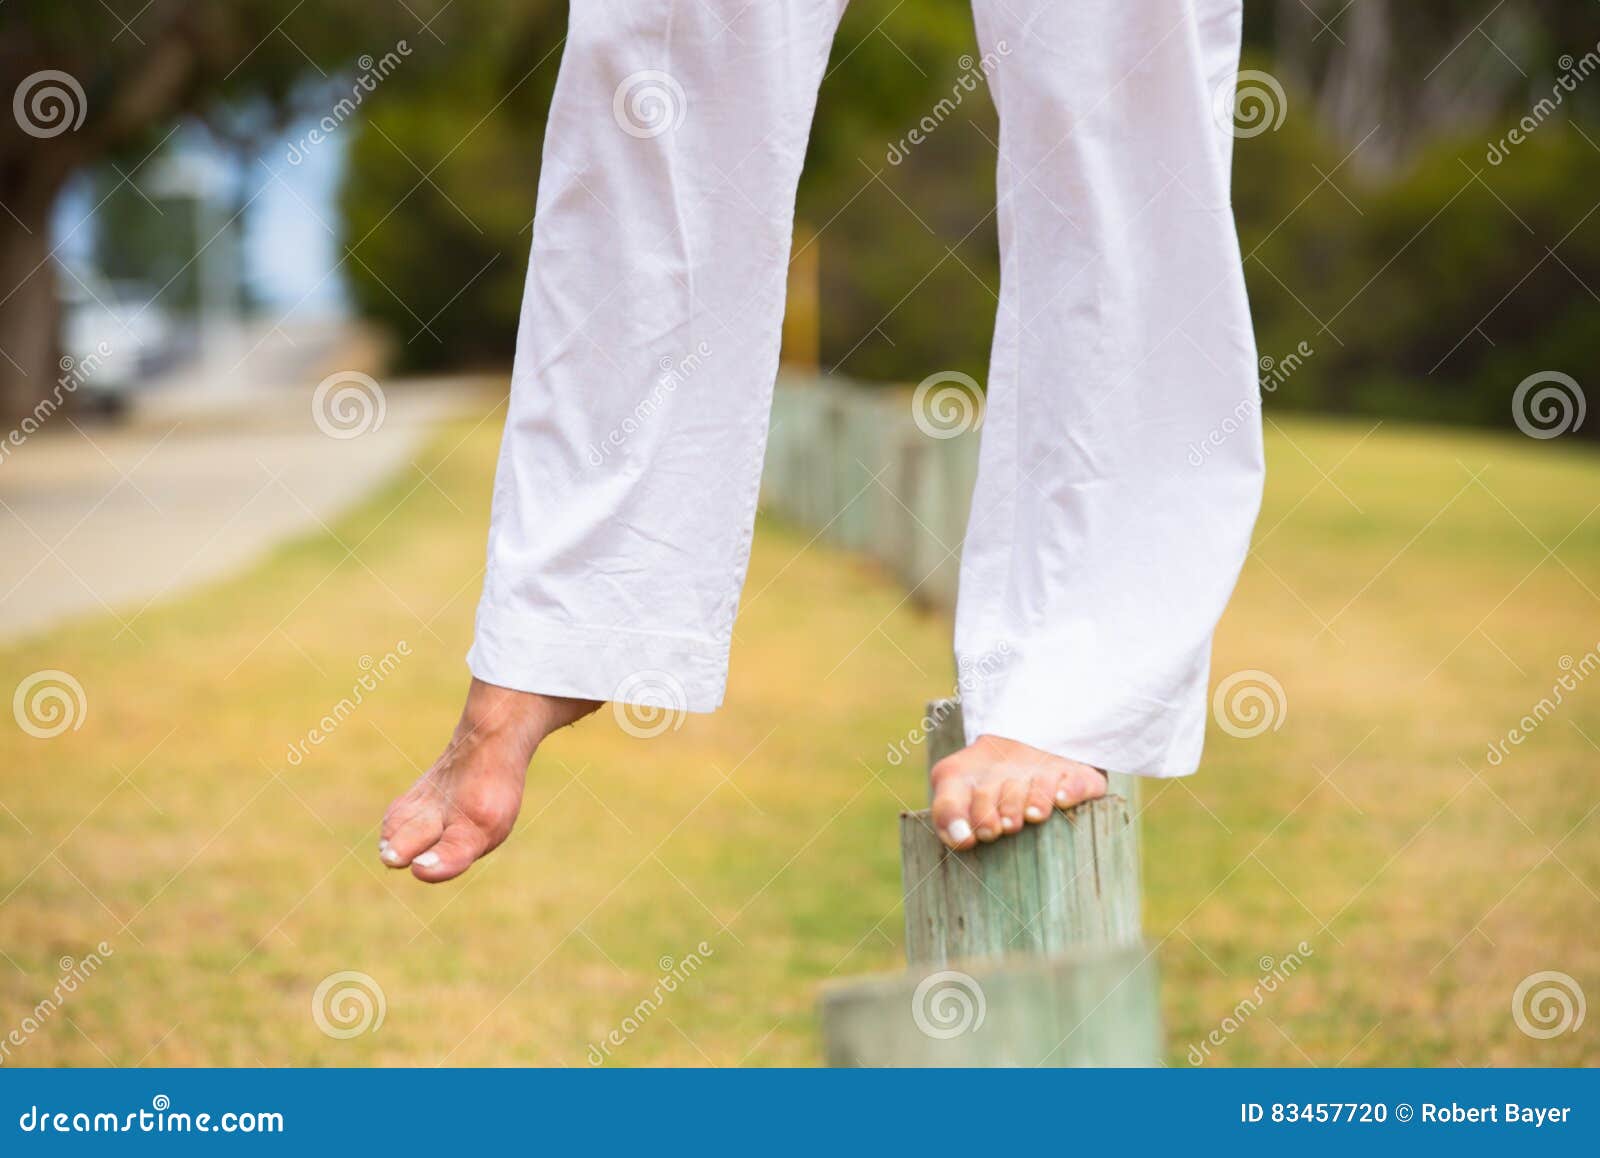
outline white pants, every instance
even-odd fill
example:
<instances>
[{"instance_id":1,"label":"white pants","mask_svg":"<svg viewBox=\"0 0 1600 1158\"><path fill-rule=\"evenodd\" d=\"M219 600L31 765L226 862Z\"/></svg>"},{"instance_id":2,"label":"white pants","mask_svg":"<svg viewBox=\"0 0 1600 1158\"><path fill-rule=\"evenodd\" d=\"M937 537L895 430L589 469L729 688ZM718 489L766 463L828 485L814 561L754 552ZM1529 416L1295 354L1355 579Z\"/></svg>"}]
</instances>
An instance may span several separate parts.
<instances>
[{"instance_id":1,"label":"white pants","mask_svg":"<svg viewBox=\"0 0 1600 1158\"><path fill-rule=\"evenodd\" d=\"M1231 83L1239 53L1240 0L976 0L978 30L1003 124L998 177L1002 284L979 475L963 557L955 646L963 670L985 673L965 687L965 726L1113 770L1156 776L1186 775L1197 767L1203 737L1211 634L1235 583L1258 508L1262 474L1256 358L1228 192L1232 136L1214 114L1214 94ZM497 475L486 581L469 666L485 682L538 693L712 710L723 701L734 617L747 566L780 336L795 194L819 84L845 0L575 0L549 124L508 419Z\"/></svg>"}]
</instances>

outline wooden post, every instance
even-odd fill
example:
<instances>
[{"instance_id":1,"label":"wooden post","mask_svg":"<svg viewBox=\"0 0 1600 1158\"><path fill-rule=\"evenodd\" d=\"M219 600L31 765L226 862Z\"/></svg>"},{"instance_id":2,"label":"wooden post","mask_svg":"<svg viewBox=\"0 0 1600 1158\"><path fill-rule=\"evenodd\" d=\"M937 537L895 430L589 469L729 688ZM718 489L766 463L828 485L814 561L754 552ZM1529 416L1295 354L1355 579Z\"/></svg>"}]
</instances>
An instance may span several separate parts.
<instances>
[{"instance_id":1,"label":"wooden post","mask_svg":"<svg viewBox=\"0 0 1600 1158\"><path fill-rule=\"evenodd\" d=\"M909 970L905 974L829 987L821 998L825 1050L829 1064L850 1066L1009 1065L1158 1065L1162 1059L1155 962L1141 935L1137 824L1130 808L1128 778L1115 777L1112 794L970 852L952 853L938 838L925 811L901 816L901 841ZM929 706L929 718L937 724L927 740L930 765L963 744L960 705L945 700Z\"/></svg>"},{"instance_id":2,"label":"wooden post","mask_svg":"<svg viewBox=\"0 0 1600 1158\"><path fill-rule=\"evenodd\" d=\"M1120 949L1073 953L986 969L917 971L836 986L825 993L822 1010L826 1062L835 1067L1154 1066L1161 1062L1160 1030L1156 1022L1156 963L1153 955L1139 945Z\"/></svg>"},{"instance_id":3,"label":"wooden post","mask_svg":"<svg viewBox=\"0 0 1600 1158\"><path fill-rule=\"evenodd\" d=\"M1141 939L1137 833L1126 797L1110 794L989 845L953 854L939 838L926 811L901 815L901 844L908 962L913 966L1022 955L1036 957L1080 948L1129 945ZM945 700L930 705L928 718L936 723L928 741L929 767L965 744L960 703Z\"/></svg>"}]
</instances>

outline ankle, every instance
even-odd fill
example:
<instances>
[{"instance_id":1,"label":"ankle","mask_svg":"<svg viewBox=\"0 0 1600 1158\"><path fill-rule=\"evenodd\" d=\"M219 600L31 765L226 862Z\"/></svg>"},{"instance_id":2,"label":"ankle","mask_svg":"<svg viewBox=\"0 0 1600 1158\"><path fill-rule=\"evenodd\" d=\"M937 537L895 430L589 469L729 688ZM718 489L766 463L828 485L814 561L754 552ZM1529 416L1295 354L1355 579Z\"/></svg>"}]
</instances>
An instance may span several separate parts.
<instances>
[{"instance_id":1,"label":"ankle","mask_svg":"<svg viewBox=\"0 0 1600 1158\"><path fill-rule=\"evenodd\" d=\"M547 735L595 711L601 703L520 691L491 684L473 678L457 731L458 739L507 741L526 749L529 755Z\"/></svg>"}]
</instances>

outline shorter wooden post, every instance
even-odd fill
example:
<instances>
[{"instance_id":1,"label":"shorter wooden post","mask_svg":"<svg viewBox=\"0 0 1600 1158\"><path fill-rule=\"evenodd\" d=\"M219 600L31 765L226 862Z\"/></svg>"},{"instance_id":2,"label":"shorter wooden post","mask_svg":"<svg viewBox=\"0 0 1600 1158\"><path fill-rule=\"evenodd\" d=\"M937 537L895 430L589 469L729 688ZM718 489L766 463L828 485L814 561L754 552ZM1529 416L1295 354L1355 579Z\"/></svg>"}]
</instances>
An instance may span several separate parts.
<instances>
[{"instance_id":1,"label":"shorter wooden post","mask_svg":"<svg viewBox=\"0 0 1600 1158\"><path fill-rule=\"evenodd\" d=\"M821 1008L826 1065L838 1067L1148 1066L1160 1064L1162 1048L1158 1017L1157 972L1153 952L1138 944L1112 950L1080 950L1032 960L1019 959L1000 966L919 970L833 986L824 991Z\"/></svg>"}]
</instances>

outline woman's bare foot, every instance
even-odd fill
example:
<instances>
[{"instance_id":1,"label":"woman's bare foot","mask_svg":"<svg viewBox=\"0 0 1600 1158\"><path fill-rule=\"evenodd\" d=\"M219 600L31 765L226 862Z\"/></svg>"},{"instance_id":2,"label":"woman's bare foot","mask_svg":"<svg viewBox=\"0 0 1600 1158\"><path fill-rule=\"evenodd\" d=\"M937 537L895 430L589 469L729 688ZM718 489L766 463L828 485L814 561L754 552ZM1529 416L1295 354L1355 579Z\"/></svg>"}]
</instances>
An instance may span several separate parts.
<instances>
[{"instance_id":1,"label":"woman's bare foot","mask_svg":"<svg viewBox=\"0 0 1600 1158\"><path fill-rule=\"evenodd\" d=\"M1020 830L1024 823L1038 823L1048 818L1053 808L1067 808L1106 795L1107 776L1098 769L1035 749L1019 742L984 734L969 746L937 762L931 773L934 796L931 815L941 839L952 849L964 850Z\"/></svg>"},{"instance_id":2,"label":"woman's bare foot","mask_svg":"<svg viewBox=\"0 0 1600 1158\"><path fill-rule=\"evenodd\" d=\"M599 709L601 703L513 691L473 679L461 719L445 752L409 790L391 802L382 822L379 855L385 864L396 869L409 866L416 879L435 884L458 876L508 838L520 808L526 771L535 750L547 735Z\"/></svg>"}]
</instances>

